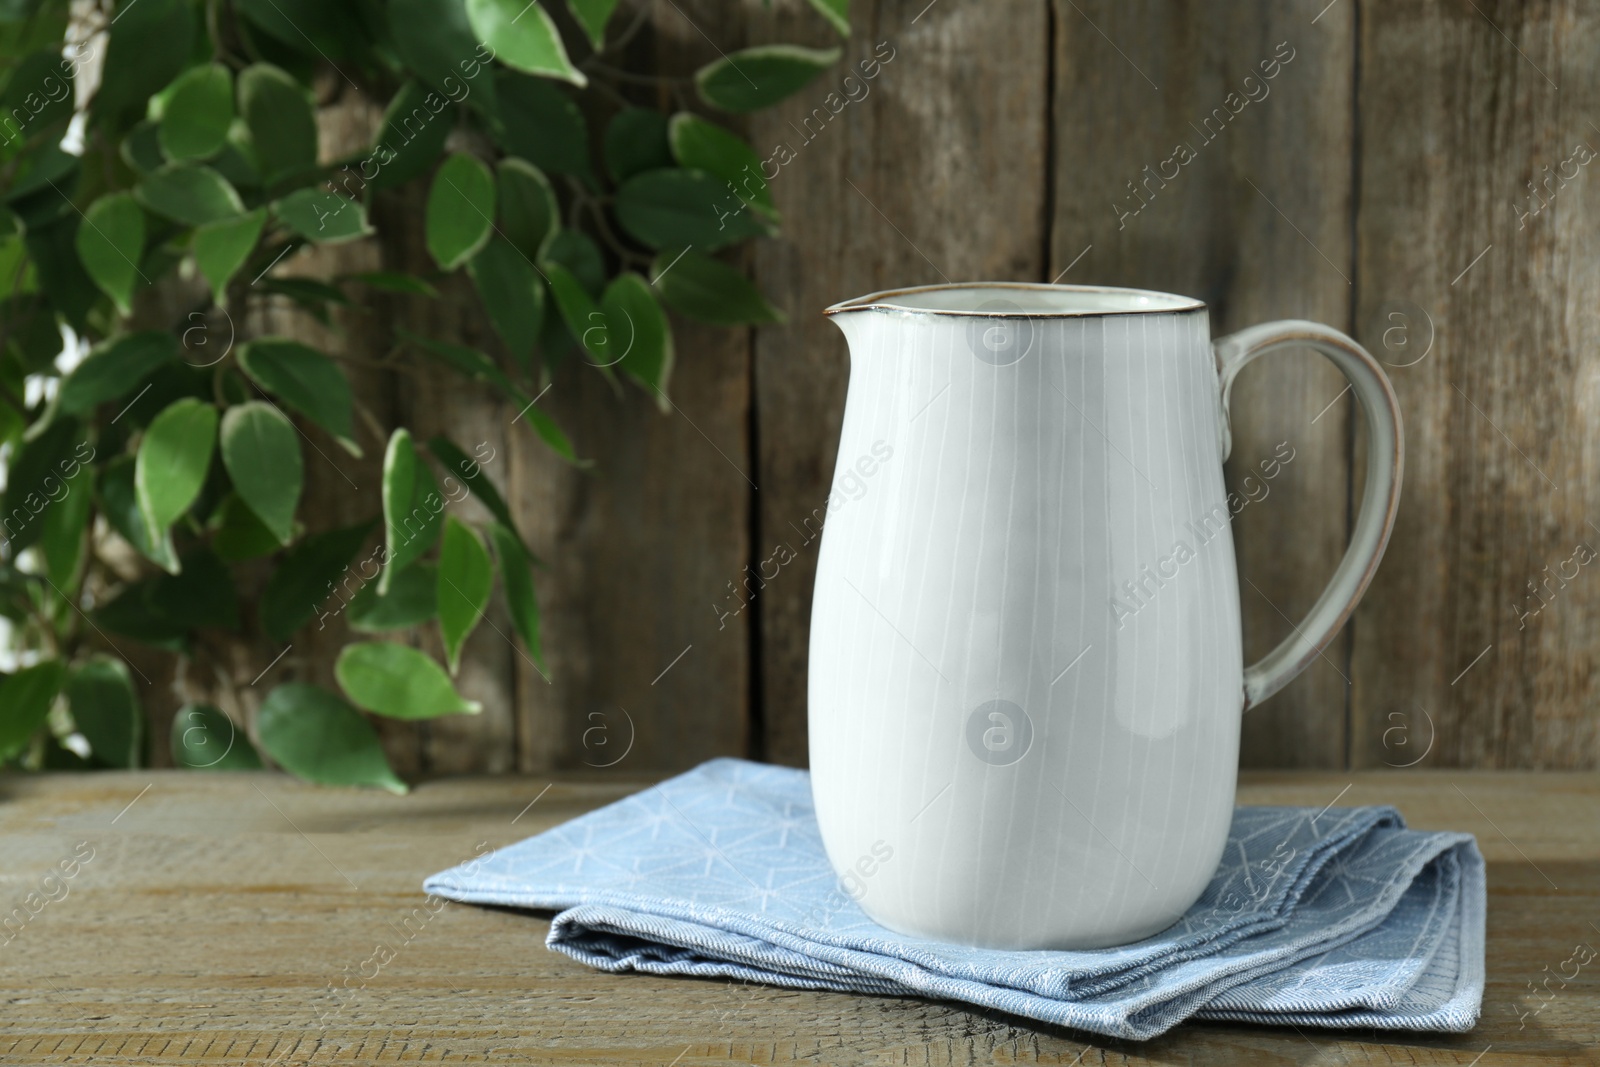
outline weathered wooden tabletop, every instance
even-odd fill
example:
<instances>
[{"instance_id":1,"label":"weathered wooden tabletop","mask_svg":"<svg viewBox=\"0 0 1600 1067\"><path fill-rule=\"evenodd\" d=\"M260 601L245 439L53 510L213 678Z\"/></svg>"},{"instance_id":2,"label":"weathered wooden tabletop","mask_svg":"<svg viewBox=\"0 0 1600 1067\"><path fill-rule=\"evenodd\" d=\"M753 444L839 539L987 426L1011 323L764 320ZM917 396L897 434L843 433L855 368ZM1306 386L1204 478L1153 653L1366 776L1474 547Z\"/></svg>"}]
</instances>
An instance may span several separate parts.
<instances>
[{"instance_id":1,"label":"weathered wooden tabletop","mask_svg":"<svg viewBox=\"0 0 1600 1067\"><path fill-rule=\"evenodd\" d=\"M698 1065L735 1063L908 1064L1296 1063L1521 1064L1600 1063L1600 958L1572 974L1575 945L1600 946L1600 775L1465 772L1247 775L1240 790L1243 803L1395 803L1415 826L1473 831L1489 861L1488 986L1479 1027L1465 1036L1345 1032L1187 1024L1148 1044L1110 1041L937 1001L790 991L722 981L605 975L545 950L546 917L453 904L431 908L419 887L424 876L472 856L482 843L500 847L627 794L646 783L542 778L449 780L423 785L407 797L310 787L271 773L130 772L0 778L0 903L10 917L0 939L0 1064L160 1064L192 1061L260 1065L468 1062Z\"/></svg>"}]
</instances>

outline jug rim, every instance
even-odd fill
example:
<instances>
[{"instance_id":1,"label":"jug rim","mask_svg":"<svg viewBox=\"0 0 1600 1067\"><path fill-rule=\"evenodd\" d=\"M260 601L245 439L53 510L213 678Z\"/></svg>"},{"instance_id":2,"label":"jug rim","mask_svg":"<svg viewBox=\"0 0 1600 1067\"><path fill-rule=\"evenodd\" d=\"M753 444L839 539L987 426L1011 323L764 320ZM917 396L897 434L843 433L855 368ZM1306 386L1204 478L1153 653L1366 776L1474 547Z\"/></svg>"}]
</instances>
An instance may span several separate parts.
<instances>
[{"instance_id":1,"label":"jug rim","mask_svg":"<svg viewBox=\"0 0 1600 1067\"><path fill-rule=\"evenodd\" d=\"M822 315L831 317L846 312L869 310L891 311L917 315L968 317L1074 318L1136 314L1167 314L1206 310L1206 303L1195 298L1153 290L1110 286L1019 282L967 282L905 287L876 292L836 303L823 310ZM964 291L975 295L1010 292L1025 293L1037 299L1040 294L1085 297L1094 296L1113 299L1107 306L1007 307L987 306L999 302L993 299L976 308L920 306L896 300L907 296Z\"/></svg>"}]
</instances>

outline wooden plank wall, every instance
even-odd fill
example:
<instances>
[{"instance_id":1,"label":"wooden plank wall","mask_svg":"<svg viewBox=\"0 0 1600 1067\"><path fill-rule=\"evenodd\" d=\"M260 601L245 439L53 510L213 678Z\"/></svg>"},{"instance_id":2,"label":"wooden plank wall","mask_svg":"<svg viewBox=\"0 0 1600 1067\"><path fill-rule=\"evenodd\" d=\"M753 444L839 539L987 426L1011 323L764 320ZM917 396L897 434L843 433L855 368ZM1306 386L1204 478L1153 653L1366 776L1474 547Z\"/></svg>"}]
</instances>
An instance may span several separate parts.
<instances>
[{"instance_id":1,"label":"wooden plank wall","mask_svg":"<svg viewBox=\"0 0 1600 1067\"><path fill-rule=\"evenodd\" d=\"M488 475L507 490L540 556L549 681L487 627L474 637L463 685L501 710L389 738L404 768L443 771L619 765L631 772L677 770L719 753L805 764L806 657L817 516L830 488L848 367L844 340L818 313L830 302L885 287L951 280L1062 280L1163 288L1207 299L1215 335L1271 318L1310 317L1350 331L1389 364L1407 424L1407 481L1393 545L1355 621L1287 691L1245 719L1243 760L1252 766L1451 766L1592 767L1600 764L1595 668L1600 659L1600 577L1571 561L1580 543L1600 551L1600 508L1594 507L1600 401L1596 258L1600 179L1572 160L1577 144L1598 148L1600 14L1576 5L1458 0L1310 0L1172 5L1140 0L856 0L840 67L744 129L762 156L784 153L773 186L785 231L744 260L792 322L745 332L679 327L673 413L659 414L635 392L617 398L593 372L569 367L542 400L596 465L584 472L560 464L496 401L442 395L435 381L401 380L391 410L504 449ZM1248 656L1263 654L1309 608L1343 551L1360 483L1362 436L1340 376L1307 352L1250 369L1236 391L1231 486L1285 446L1294 457L1235 520ZM828 45L835 39L803 0L743 5L678 0L654 7L645 43L669 73L686 73L721 49L778 40ZM1554 202L1533 213L1528 182L1560 174ZM465 311L429 324L483 339L463 293ZM762 582L745 580L783 545L796 557ZM1170 177L1179 144L1193 155Z\"/></svg>"},{"instance_id":2,"label":"wooden plank wall","mask_svg":"<svg viewBox=\"0 0 1600 1067\"><path fill-rule=\"evenodd\" d=\"M1600 760L1596 669L1600 646L1600 574L1583 562L1599 549L1600 445L1600 269L1600 174L1591 162L1600 146L1599 11L1575 3L1443 3L1402 0L1361 4L1361 190L1356 230L1363 316L1387 300L1409 300L1433 316L1437 338L1426 360L1394 374L1409 437L1406 501L1384 572L1355 620L1355 754L1358 764L1401 762L1385 745L1385 731L1400 726L1436 747L1430 759L1443 764L1496 767L1594 767Z\"/></svg>"},{"instance_id":3,"label":"wooden plank wall","mask_svg":"<svg viewBox=\"0 0 1600 1067\"><path fill-rule=\"evenodd\" d=\"M1454 0L1170 5L1083 0L990 4L856 3L854 51L887 37L898 49L864 100L803 149L774 185L789 231L757 254L760 281L794 312L792 326L757 332L755 385L761 485L758 548L778 539L826 493L847 368L843 343L814 314L825 304L872 289L958 277L1137 284L1205 297L1216 334L1279 316L1318 319L1349 331L1389 365L1408 425L1408 475L1396 536L1366 603L1321 660L1244 723L1243 762L1258 766L1594 766L1600 763L1595 694L1600 586L1572 575L1578 543L1600 549L1600 510L1591 506L1597 440L1596 182L1573 156L1578 143L1596 149L1596 13L1575 5L1477 4ZM1310 606L1344 549L1364 456L1354 409L1338 375L1310 353L1251 368L1236 390L1232 487L1285 441L1296 457L1236 519L1248 656L1266 652ZM758 631L767 755L803 763L805 660L812 554L764 590ZM755 123L757 147L785 140L815 104L803 95ZM806 21L801 4L780 4L751 39L791 37ZM1555 203L1526 221L1531 181L1563 176ZM1144 183L1181 142L1195 153L1173 181Z\"/></svg>"}]
</instances>

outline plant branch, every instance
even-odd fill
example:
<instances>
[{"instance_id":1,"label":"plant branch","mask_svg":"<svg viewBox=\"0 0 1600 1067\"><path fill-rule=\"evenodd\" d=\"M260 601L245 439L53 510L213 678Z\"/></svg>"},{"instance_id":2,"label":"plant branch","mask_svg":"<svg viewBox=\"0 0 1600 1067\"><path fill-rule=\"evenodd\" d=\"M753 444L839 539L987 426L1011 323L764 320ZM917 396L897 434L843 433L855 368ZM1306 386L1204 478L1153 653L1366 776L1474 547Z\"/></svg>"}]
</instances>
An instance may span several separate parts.
<instances>
[{"instance_id":1,"label":"plant branch","mask_svg":"<svg viewBox=\"0 0 1600 1067\"><path fill-rule=\"evenodd\" d=\"M590 80L590 87L600 91L621 107L626 108L637 106L616 88L600 78L596 77Z\"/></svg>"},{"instance_id":2,"label":"plant branch","mask_svg":"<svg viewBox=\"0 0 1600 1067\"><path fill-rule=\"evenodd\" d=\"M357 396L354 401L358 414L373 436L376 442L381 446L387 442L388 434L384 432L383 427L370 408Z\"/></svg>"},{"instance_id":3,"label":"plant branch","mask_svg":"<svg viewBox=\"0 0 1600 1067\"><path fill-rule=\"evenodd\" d=\"M624 263L635 262L649 263L649 258L629 248L619 239L611 228L602 202L590 194L574 177L566 176L574 198L573 205L587 208L595 222L596 229L602 240Z\"/></svg>"},{"instance_id":4,"label":"plant branch","mask_svg":"<svg viewBox=\"0 0 1600 1067\"><path fill-rule=\"evenodd\" d=\"M590 57L577 65L586 72L599 73L621 82L656 87L690 84L693 80L692 76L647 75L639 74L614 67L594 57Z\"/></svg>"},{"instance_id":5,"label":"plant branch","mask_svg":"<svg viewBox=\"0 0 1600 1067\"><path fill-rule=\"evenodd\" d=\"M607 55L619 51L628 45L648 21L652 5L648 2L641 2L631 22L621 33L605 43L604 47L589 58Z\"/></svg>"},{"instance_id":6,"label":"plant branch","mask_svg":"<svg viewBox=\"0 0 1600 1067\"><path fill-rule=\"evenodd\" d=\"M391 371L409 374L415 377L421 377L415 368L401 361L393 360L380 360L326 351L324 355L331 359L357 366L383 371Z\"/></svg>"}]
</instances>

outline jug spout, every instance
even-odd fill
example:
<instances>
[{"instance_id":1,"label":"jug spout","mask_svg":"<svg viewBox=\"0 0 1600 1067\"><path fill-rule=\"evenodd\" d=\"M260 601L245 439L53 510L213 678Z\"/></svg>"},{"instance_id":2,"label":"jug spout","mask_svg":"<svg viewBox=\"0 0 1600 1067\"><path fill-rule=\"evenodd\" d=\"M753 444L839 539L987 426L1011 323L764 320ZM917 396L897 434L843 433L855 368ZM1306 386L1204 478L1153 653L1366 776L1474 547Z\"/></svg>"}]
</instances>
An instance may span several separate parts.
<instances>
[{"instance_id":1,"label":"jug spout","mask_svg":"<svg viewBox=\"0 0 1600 1067\"><path fill-rule=\"evenodd\" d=\"M854 350L867 331L869 323L874 319L875 315L872 309L873 299L871 295L843 301L824 309L823 314L833 322L845 336L850 347Z\"/></svg>"}]
</instances>

